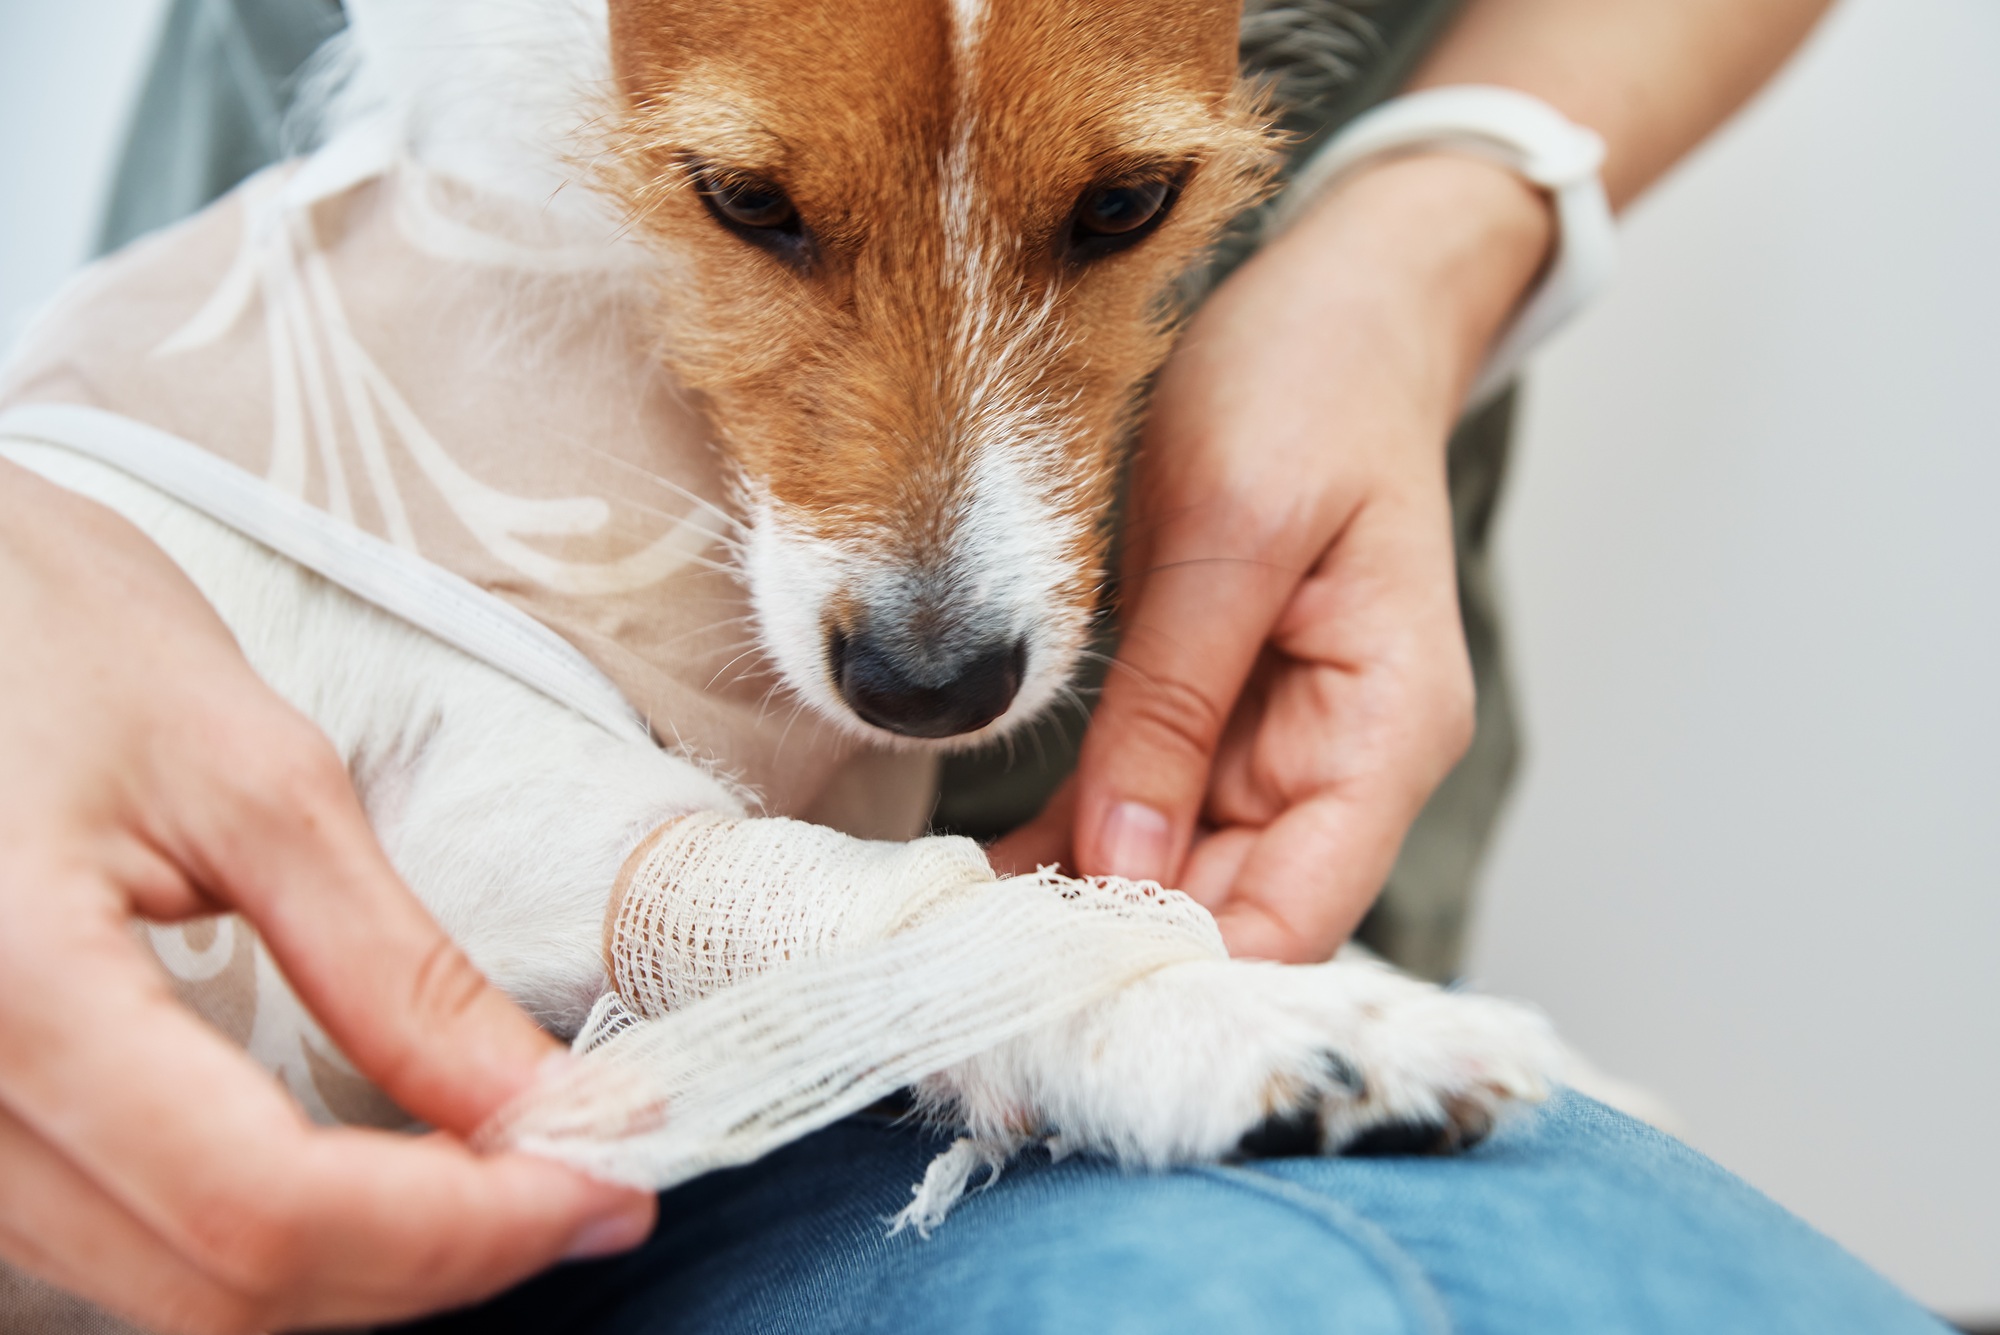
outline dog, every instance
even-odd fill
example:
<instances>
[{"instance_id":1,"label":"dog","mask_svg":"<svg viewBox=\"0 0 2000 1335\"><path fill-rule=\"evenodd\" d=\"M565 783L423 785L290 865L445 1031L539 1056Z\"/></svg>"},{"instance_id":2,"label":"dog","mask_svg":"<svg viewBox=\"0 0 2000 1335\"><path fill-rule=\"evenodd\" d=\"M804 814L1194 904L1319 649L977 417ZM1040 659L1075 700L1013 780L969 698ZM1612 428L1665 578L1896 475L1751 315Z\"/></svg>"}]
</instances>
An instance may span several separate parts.
<instances>
[{"instance_id":1,"label":"dog","mask_svg":"<svg viewBox=\"0 0 2000 1335\"><path fill-rule=\"evenodd\" d=\"M926 753L1001 738L1056 700L1083 653L1101 591L1118 449L1173 332L1173 286L1268 184L1275 145L1256 91L1237 71L1237 5L1036 0L590 1L369 0L351 5L355 36L342 98L396 128L397 151L475 192L615 219L625 284L645 294L647 344L701 411L734 491L729 534L758 649L776 681L820 721L859 744ZM614 884L648 834L692 813L748 814L747 796L715 766L595 721L121 469L19 439L8 455L119 512L150 536L202 588L265 680L314 719L343 758L395 866L488 978L555 1033L576 1034L608 987L603 931ZM1543 1096L1561 1060L1545 1021L1524 1006L1440 990L1354 958L1309 967L1206 958L1157 969L1066 1017L925 1076L926 1105L962 1128L1008 1127L1147 1167L1254 1154L1468 1146L1507 1106ZM303 171L338 172L339 138Z\"/></svg>"}]
</instances>

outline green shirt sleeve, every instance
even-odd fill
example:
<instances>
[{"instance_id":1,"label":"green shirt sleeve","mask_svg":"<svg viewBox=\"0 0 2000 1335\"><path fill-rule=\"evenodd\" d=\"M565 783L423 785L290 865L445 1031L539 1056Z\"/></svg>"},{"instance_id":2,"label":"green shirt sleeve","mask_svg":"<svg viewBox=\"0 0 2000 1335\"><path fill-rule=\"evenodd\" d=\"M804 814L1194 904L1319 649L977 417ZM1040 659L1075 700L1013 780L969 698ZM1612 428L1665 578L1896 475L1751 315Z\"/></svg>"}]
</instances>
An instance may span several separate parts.
<instances>
[{"instance_id":1,"label":"green shirt sleeve","mask_svg":"<svg viewBox=\"0 0 2000 1335\"><path fill-rule=\"evenodd\" d=\"M100 253L111 251L142 234L193 214L246 177L293 150L286 138L286 114L311 55L345 24L339 0L173 0L123 148L96 243Z\"/></svg>"}]
</instances>

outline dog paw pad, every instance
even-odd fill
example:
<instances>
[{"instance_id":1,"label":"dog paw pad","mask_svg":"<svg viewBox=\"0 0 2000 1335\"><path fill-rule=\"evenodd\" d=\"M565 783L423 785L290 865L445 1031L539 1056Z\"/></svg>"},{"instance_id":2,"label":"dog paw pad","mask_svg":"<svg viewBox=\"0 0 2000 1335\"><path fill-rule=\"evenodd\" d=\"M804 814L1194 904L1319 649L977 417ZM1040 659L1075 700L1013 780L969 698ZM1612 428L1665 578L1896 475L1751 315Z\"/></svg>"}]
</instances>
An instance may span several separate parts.
<instances>
[{"instance_id":1,"label":"dog paw pad","mask_svg":"<svg viewBox=\"0 0 2000 1335\"><path fill-rule=\"evenodd\" d=\"M1323 1132L1317 1111L1309 1106L1271 1115L1244 1135L1238 1142L1235 1155L1244 1159L1307 1157L1321 1153Z\"/></svg>"},{"instance_id":2,"label":"dog paw pad","mask_svg":"<svg viewBox=\"0 0 2000 1335\"><path fill-rule=\"evenodd\" d=\"M1367 1128L1341 1147L1340 1154L1349 1157L1378 1157L1446 1154L1459 1147L1459 1142L1450 1123L1432 1121L1390 1121Z\"/></svg>"}]
</instances>

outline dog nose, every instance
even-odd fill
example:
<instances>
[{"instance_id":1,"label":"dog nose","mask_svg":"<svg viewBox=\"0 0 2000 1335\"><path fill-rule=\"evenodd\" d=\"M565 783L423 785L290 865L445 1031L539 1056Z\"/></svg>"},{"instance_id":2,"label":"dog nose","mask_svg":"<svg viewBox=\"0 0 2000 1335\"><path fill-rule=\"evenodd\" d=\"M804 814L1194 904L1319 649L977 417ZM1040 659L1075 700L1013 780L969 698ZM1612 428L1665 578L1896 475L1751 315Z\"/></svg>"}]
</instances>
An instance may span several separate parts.
<instances>
[{"instance_id":1,"label":"dog nose","mask_svg":"<svg viewBox=\"0 0 2000 1335\"><path fill-rule=\"evenodd\" d=\"M1026 648L1021 640L984 647L962 657L953 665L930 672L896 655L870 634L848 636L836 631L829 645L830 664L842 695L858 716L877 727L911 737L940 738L975 731L1002 715L1018 692L1025 672Z\"/></svg>"}]
</instances>

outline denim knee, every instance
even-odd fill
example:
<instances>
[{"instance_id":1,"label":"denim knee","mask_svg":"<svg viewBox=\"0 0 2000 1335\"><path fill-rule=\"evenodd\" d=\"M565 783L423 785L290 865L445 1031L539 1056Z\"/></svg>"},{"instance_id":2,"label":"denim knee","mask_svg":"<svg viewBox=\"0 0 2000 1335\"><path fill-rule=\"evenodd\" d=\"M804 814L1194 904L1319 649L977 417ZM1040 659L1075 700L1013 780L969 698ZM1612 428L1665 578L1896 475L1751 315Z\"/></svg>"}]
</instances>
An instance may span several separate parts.
<instances>
[{"instance_id":1,"label":"denim knee","mask_svg":"<svg viewBox=\"0 0 2000 1335\"><path fill-rule=\"evenodd\" d=\"M1251 1172L1223 1169L1148 1176L1106 1173L1100 1165L1029 1165L999 1189L966 1200L932 1239L893 1243L898 1254L887 1266L879 1256L867 1310L835 1328L868 1331L931 1329L967 1332L1078 1332L1084 1335L1172 1335L1176 1332L1254 1331L1281 1334L1337 1330L1346 1335L1423 1335L1448 1329L1442 1304L1413 1265L1371 1226L1327 1199Z\"/></svg>"}]
</instances>

